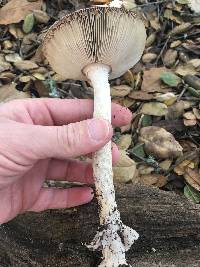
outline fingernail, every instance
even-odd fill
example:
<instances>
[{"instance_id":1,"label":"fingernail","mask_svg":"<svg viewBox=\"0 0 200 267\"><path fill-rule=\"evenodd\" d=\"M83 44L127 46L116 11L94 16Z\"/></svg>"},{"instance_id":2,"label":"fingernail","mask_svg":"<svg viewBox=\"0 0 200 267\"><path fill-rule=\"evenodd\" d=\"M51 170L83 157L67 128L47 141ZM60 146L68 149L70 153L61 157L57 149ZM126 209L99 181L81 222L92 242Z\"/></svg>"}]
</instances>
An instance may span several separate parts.
<instances>
[{"instance_id":1,"label":"fingernail","mask_svg":"<svg viewBox=\"0 0 200 267\"><path fill-rule=\"evenodd\" d=\"M92 140L96 141L97 142L105 140L109 135L110 133L110 127L109 123L105 120L101 119L91 119L88 124L89 134Z\"/></svg>"}]
</instances>

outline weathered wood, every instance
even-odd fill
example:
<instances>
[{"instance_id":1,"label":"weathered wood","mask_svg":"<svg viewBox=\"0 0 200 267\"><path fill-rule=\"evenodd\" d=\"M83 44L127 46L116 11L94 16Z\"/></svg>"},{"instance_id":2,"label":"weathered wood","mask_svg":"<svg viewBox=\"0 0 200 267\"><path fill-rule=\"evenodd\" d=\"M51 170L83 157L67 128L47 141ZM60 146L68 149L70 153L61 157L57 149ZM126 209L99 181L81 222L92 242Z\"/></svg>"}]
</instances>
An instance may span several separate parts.
<instances>
[{"instance_id":1,"label":"weathered wood","mask_svg":"<svg viewBox=\"0 0 200 267\"><path fill-rule=\"evenodd\" d=\"M155 266L177 267L191 266L200 266L200 259L199 255L200 249L200 205L195 205L182 196L169 192L165 192L155 188L141 186L125 185L117 186L117 201L122 216L123 222L127 225L131 226L140 233L140 238L132 248L128 255L129 262L136 267ZM99 258L99 254L88 251L84 244L92 239L98 226L97 206L95 202L73 210L51 211L40 213L28 213L20 216L16 219L0 227L0 267L24 267L31 266L42 267L46 266L53 267L94 267L98 266Z\"/></svg>"}]
</instances>

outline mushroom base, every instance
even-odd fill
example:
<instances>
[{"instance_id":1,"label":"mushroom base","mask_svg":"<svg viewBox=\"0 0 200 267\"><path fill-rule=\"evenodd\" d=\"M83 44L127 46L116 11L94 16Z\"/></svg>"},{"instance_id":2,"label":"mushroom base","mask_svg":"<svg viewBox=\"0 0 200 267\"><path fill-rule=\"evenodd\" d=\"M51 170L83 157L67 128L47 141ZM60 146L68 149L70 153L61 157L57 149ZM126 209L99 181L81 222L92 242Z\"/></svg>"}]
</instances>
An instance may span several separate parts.
<instances>
[{"instance_id":1,"label":"mushroom base","mask_svg":"<svg viewBox=\"0 0 200 267\"><path fill-rule=\"evenodd\" d=\"M102 250L103 260L99 266L100 267L117 267L121 265L128 265L125 256L125 252L129 250L135 240L137 240L139 236L137 232L131 228L123 224L120 218L120 213L116 210L110 217L111 221L106 225L103 226L104 230L97 232L92 242L87 247L92 250ZM117 220L116 222L116 218L118 218Z\"/></svg>"},{"instance_id":2,"label":"mushroom base","mask_svg":"<svg viewBox=\"0 0 200 267\"><path fill-rule=\"evenodd\" d=\"M134 230L126 226L122 223L115 199L115 192L113 183L112 160L111 141L93 155L93 169L95 181L96 193L100 210L99 212L100 218L100 223L103 228L103 230L97 233L89 248L93 250L102 250L103 260L99 267L117 267L121 265L127 265L125 253L139 236ZM83 71L91 83L94 89L94 113L93 117L107 120L111 123L111 107L110 86L108 80L110 70L109 66L102 64L94 63L87 66Z\"/></svg>"}]
</instances>

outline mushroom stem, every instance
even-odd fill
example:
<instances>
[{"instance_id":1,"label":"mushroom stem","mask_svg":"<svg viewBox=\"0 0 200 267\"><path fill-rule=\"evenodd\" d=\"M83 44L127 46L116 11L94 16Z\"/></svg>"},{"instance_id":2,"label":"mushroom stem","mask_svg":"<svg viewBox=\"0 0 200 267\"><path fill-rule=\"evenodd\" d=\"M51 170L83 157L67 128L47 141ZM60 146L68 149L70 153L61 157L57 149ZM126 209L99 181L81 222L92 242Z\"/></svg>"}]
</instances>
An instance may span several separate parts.
<instances>
[{"instance_id":1,"label":"mushroom stem","mask_svg":"<svg viewBox=\"0 0 200 267\"><path fill-rule=\"evenodd\" d=\"M125 256L125 253L139 236L136 231L126 226L122 223L115 199L115 192L113 183L112 160L111 141L94 154L93 163L93 170L95 179L96 193L100 209L99 213L100 217L100 223L103 227L102 231L97 233L89 248L95 250L102 249L103 259L100 267L117 267L120 265L127 264ZM94 112L93 116L96 118L102 118L111 122L111 107L110 86L108 80L109 73L111 69L109 66L103 64L93 63L84 68L83 72L91 82L94 89Z\"/></svg>"}]
</instances>

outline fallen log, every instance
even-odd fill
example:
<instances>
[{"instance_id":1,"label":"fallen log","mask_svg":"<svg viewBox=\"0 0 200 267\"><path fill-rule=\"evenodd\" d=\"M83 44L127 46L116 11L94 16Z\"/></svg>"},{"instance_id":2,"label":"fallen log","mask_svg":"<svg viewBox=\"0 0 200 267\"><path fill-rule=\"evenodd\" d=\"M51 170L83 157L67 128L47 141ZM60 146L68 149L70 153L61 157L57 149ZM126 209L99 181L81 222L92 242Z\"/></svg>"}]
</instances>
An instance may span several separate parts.
<instances>
[{"instance_id":1,"label":"fallen log","mask_svg":"<svg viewBox=\"0 0 200 267\"><path fill-rule=\"evenodd\" d=\"M173 192L167 192L151 187L128 185L120 185L116 187L117 201L122 218L125 224L131 226L140 234L140 238L133 246L127 256L131 265L136 267L151 266L149 267L164 266L168 267L181 266L200 266L200 205L196 205L192 203L184 197ZM97 267L100 260L100 254L89 251L84 244L90 242L94 236L99 224L97 212L97 205L94 200L92 203L75 209L61 210L53 210L40 213L27 213L19 216L14 220L0 227L0 267L25 267L29 266L44 267Z\"/></svg>"}]
</instances>

